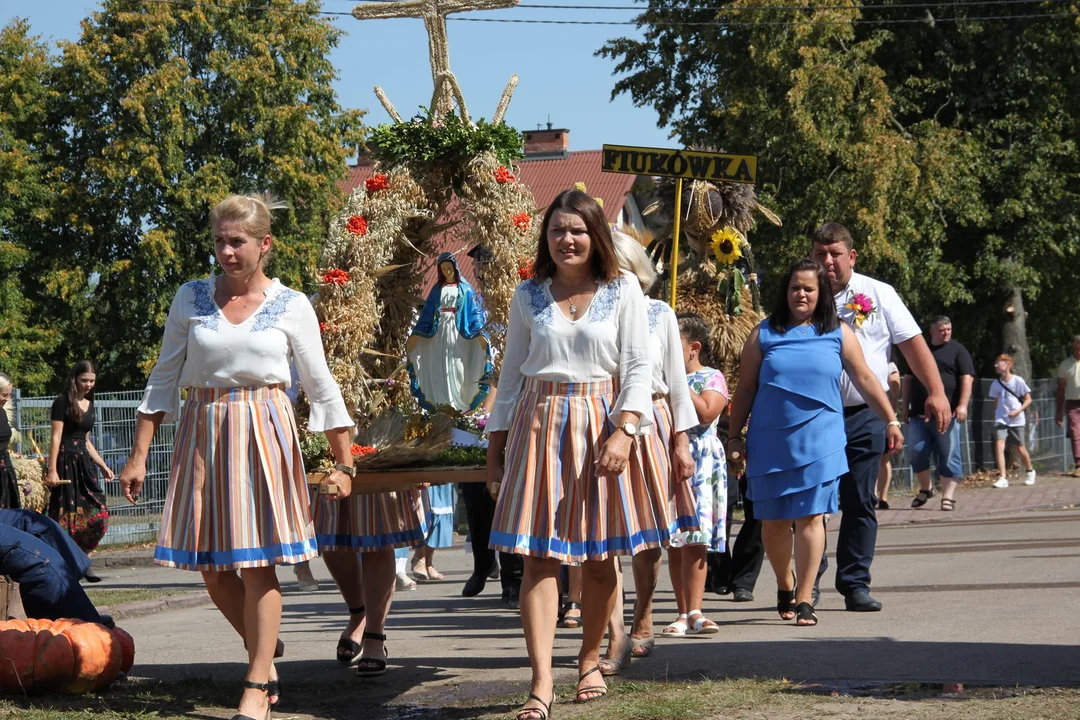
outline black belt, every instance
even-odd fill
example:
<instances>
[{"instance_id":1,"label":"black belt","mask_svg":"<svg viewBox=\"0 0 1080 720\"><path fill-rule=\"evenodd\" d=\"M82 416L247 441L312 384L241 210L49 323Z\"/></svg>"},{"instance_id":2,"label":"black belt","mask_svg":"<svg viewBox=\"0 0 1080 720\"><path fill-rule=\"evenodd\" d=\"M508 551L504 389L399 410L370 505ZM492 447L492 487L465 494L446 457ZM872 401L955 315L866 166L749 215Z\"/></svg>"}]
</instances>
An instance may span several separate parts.
<instances>
[{"instance_id":1,"label":"black belt","mask_svg":"<svg viewBox=\"0 0 1080 720\"><path fill-rule=\"evenodd\" d=\"M862 411L869 408L867 404L862 404L854 406L844 406L844 416L849 417Z\"/></svg>"}]
</instances>

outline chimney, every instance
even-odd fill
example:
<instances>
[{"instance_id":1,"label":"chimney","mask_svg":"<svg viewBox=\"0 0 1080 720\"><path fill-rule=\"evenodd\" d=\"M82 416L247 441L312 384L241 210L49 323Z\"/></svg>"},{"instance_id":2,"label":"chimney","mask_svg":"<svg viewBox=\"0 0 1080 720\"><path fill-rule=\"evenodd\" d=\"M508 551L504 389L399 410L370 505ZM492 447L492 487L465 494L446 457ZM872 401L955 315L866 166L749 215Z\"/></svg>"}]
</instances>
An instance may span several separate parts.
<instances>
[{"instance_id":1,"label":"chimney","mask_svg":"<svg viewBox=\"0 0 1080 720\"><path fill-rule=\"evenodd\" d=\"M569 135L569 129L554 128L549 118L546 130L539 123L537 130L525 131L524 136L524 151L526 160L537 159L563 159L568 157L570 152Z\"/></svg>"}]
</instances>

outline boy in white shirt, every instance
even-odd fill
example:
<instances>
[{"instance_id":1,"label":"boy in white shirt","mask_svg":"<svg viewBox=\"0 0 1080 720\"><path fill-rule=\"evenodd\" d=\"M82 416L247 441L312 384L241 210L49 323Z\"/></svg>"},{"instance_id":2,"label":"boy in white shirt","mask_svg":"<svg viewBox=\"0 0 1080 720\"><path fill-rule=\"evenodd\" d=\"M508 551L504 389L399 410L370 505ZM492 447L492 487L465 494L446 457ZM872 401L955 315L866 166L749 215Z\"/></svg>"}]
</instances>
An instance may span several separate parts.
<instances>
[{"instance_id":1,"label":"boy in white shirt","mask_svg":"<svg viewBox=\"0 0 1080 720\"><path fill-rule=\"evenodd\" d=\"M1009 482L1007 478L1005 459L1005 450L1007 442L1011 439L1015 444L1026 469L1024 484L1030 486L1035 484L1036 474L1024 442L1024 432L1026 425L1025 411L1030 405L1032 401L1030 388L1023 378L1013 374L1014 360L1011 355L1001 354L996 358L994 368L1000 377L991 384L989 396L995 400L995 455L1000 478L991 485L995 488L1009 488Z\"/></svg>"}]
</instances>

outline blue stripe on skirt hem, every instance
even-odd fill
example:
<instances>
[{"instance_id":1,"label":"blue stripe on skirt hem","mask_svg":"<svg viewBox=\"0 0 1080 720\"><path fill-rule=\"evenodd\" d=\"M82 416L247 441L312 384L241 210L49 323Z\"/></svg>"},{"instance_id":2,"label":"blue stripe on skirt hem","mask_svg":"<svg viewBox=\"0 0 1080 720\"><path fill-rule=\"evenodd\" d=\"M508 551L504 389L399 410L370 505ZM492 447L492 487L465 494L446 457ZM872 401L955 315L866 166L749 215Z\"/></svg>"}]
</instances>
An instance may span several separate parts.
<instances>
[{"instance_id":1,"label":"blue stripe on skirt hem","mask_svg":"<svg viewBox=\"0 0 1080 720\"><path fill-rule=\"evenodd\" d=\"M316 539L321 549L346 549L376 550L394 547L412 547L423 544L426 538L426 528L421 527L414 530L403 532L361 536L340 534L319 534Z\"/></svg>"},{"instance_id":2,"label":"blue stripe on skirt hem","mask_svg":"<svg viewBox=\"0 0 1080 720\"><path fill-rule=\"evenodd\" d=\"M166 547L160 545L155 548L154 559L156 563L185 567L219 567L233 565L241 565L250 566L257 565L288 564L302 561L317 554L318 548L314 537L291 544L277 544L255 548L243 548L224 551L208 551L194 552Z\"/></svg>"},{"instance_id":3,"label":"blue stripe on skirt hem","mask_svg":"<svg viewBox=\"0 0 1080 720\"><path fill-rule=\"evenodd\" d=\"M670 541L670 531L662 529L654 529L637 533L630 537L624 536L609 537L602 541L570 542L556 538L513 535L492 529L488 546L496 550L510 553L525 554L538 557L552 557L571 561L617 554L627 555L651 547L666 546Z\"/></svg>"},{"instance_id":4,"label":"blue stripe on skirt hem","mask_svg":"<svg viewBox=\"0 0 1080 720\"><path fill-rule=\"evenodd\" d=\"M669 533L672 537L681 532L692 532L700 530L700 522L696 515L694 516L682 516L676 519L672 524Z\"/></svg>"}]
</instances>

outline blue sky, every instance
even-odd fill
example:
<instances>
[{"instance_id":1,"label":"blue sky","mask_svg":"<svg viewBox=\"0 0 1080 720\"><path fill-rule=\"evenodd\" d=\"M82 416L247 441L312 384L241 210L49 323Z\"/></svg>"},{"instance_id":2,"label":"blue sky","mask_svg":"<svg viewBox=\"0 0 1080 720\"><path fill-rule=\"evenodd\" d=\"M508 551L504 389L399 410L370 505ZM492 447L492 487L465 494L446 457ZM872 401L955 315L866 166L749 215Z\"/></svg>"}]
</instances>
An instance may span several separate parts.
<instances>
[{"instance_id":1,"label":"blue sky","mask_svg":"<svg viewBox=\"0 0 1080 720\"><path fill-rule=\"evenodd\" d=\"M462 86L471 115L490 118L510 74L517 73L521 79L507 115L507 122L524 132L550 120L557 127L570 128L571 150L599 149L604 143L665 147L671 145L666 130L656 127L657 115L651 108L636 108L625 95L611 102L614 62L592 55L607 39L627 35L640 36L635 26L589 26L460 22L448 21L451 67ZM336 86L342 106L369 110L366 121L372 125L389 119L371 89L380 84L402 116L412 116L421 104L428 104L432 90L426 36L421 19L358 21L343 15L332 21L345 32L331 59L340 74ZM80 21L100 6L93 0L4 0L0 5L0 21L5 23L15 17L27 18L34 33L51 40L77 40ZM631 20L633 11L573 11L516 8L468 15L474 17L604 20ZM348 0L324 0L325 10L348 11L354 4ZM630 5L629 0L575 0L580 5Z\"/></svg>"}]
</instances>

